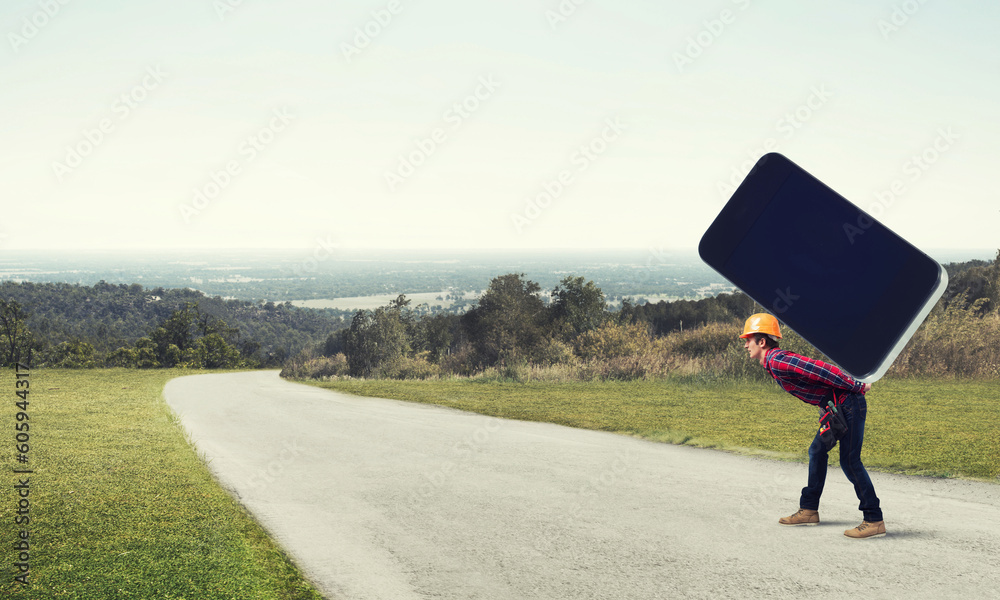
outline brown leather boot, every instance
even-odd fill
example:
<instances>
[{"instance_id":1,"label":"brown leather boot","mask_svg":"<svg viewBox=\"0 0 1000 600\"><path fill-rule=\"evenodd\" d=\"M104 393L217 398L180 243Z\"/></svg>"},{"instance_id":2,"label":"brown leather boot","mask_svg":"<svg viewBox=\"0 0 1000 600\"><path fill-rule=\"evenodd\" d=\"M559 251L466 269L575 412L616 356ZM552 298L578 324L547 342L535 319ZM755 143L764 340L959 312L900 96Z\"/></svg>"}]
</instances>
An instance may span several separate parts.
<instances>
[{"instance_id":1,"label":"brown leather boot","mask_svg":"<svg viewBox=\"0 0 1000 600\"><path fill-rule=\"evenodd\" d=\"M856 539L862 539L886 536L886 531L884 521L872 522L863 521L860 525L855 528L844 531L845 536Z\"/></svg>"},{"instance_id":2,"label":"brown leather boot","mask_svg":"<svg viewBox=\"0 0 1000 600\"><path fill-rule=\"evenodd\" d=\"M782 525L791 526L805 525L810 526L818 525L820 521L819 518L818 511L800 508L797 512L790 516L780 518L778 522Z\"/></svg>"}]
</instances>

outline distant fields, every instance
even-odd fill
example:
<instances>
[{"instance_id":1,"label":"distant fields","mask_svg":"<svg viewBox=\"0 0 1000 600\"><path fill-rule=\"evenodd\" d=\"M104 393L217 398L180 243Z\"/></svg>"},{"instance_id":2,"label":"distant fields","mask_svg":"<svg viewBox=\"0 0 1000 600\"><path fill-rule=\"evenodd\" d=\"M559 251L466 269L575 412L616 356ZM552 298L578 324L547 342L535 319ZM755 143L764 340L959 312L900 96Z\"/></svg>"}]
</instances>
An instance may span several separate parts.
<instances>
[{"instance_id":1,"label":"distant fields","mask_svg":"<svg viewBox=\"0 0 1000 600\"><path fill-rule=\"evenodd\" d=\"M6 467L0 503L2 580L2 598L63 599L314 600L321 598L259 526L216 482L188 443L162 396L163 385L171 378L193 373L181 370L36 370L31 372L28 412L31 426L30 475L13 475L14 451L13 426L17 410L11 398L2 413L4 437L0 454ZM16 477L30 477L30 589L13 582L14 536L23 528L13 522L18 506L11 493ZM14 398L14 371L3 370L0 379L4 397Z\"/></svg>"},{"instance_id":2,"label":"distant fields","mask_svg":"<svg viewBox=\"0 0 1000 600\"><path fill-rule=\"evenodd\" d=\"M399 294L383 294L379 295L325 299L295 300L291 301L294 306L306 308L321 309L329 308L339 310L372 310L380 306L386 305L397 298ZM413 306L426 304L432 307L440 305L444 308L448 308L455 304L453 300L436 299L439 297L443 298L447 295L457 293L449 291L441 291L439 292L423 292L406 294L407 298L412 301ZM474 293L465 293L464 298L471 300L479 296Z\"/></svg>"},{"instance_id":3,"label":"distant fields","mask_svg":"<svg viewBox=\"0 0 1000 600\"><path fill-rule=\"evenodd\" d=\"M317 386L360 395L442 405L504 418L550 422L569 426L613 432L661 441L766 455L787 460L807 461L806 450L817 428L817 410L782 391L772 383L701 382L678 380L618 382L548 382L502 383L471 379L450 379L418 381L376 380L338 380L312 384ZM995 428L1000 419L1000 381L881 380L867 396L869 408L862 459L870 469L907 474L996 480L1000 473L1000 439ZM830 461L836 464L836 449Z\"/></svg>"},{"instance_id":4,"label":"distant fields","mask_svg":"<svg viewBox=\"0 0 1000 600\"><path fill-rule=\"evenodd\" d=\"M700 297L699 288L713 289L713 294L732 287L700 259L694 248L678 250L617 249L532 250L434 250L404 249L388 250L337 248L331 252L332 240L318 241L300 249L129 252L125 253L92 252L52 253L22 250L7 250L0 259L0 276L7 279L40 282L76 282L91 286L103 280L112 284L141 282L145 287L195 288L210 296L247 300L296 301L316 299L358 299L378 295L437 296L440 290L485 290L491 279L505 273L518 272L550 291L567 274L581 275L598 283L609 298L624 296Z\"/></svg>"},{"instance_id":5,"label":"distant fields","mask_svg":"<svg viewBox=\"0 0 1000 600\"><path fill-rule=\"evenodd\" d=\"M380 306L384 306L397 298L399 294L383 294L379 295L325 299L297 300L290 301L295 307L318 309L355 310L372 310ZM414 307L424 303L431 307L440 306L447 309L455 304L454 300L441 300L437 299L457 292L442 291L440 292L422 292L406 294L407 299L411 300ZM679 296L663 295L638 295L643 299L652 303L663 301L672 302L683 298ZM467 300L474 300L479 297L476 293L467 292L462 296ZM609 302L609 307L618 307L621 302Z\"/></svg>"}]
</instances>

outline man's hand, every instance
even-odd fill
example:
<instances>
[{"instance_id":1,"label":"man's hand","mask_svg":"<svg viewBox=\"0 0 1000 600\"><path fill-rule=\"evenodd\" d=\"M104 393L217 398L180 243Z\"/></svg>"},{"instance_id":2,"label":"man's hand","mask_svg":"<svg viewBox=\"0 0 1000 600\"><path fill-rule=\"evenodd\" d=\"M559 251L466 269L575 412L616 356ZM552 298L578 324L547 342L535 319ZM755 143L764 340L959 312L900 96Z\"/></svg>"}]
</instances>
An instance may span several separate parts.
<instances>
[{"instance_id":1,"label":"man's hand","mask_svg":"<svg viewBox=\"0 0 1000 600\"><path fill-rule=\"evenodd\" d=\"M872 386L873 385L869 383L865 383L862 392L863 394L866 393L871 390Z\"/></svg>"}]
</instances>

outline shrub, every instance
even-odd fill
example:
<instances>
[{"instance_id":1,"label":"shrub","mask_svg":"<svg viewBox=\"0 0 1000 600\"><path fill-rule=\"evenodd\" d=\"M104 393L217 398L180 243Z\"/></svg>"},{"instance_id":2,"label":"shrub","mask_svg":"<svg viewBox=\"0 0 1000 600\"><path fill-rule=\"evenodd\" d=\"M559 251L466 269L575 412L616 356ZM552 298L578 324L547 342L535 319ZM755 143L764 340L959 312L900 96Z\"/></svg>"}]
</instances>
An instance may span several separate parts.
<instances>
[{"instance_id":1,"label":"shrub","mask_svg":"<svg viewBox=\"0 0 1000 600\"><path fill-rule=\"evenodd\" d=\"M105 362L105 366L114 367L137 368L139 360L139 350L128 346L118 348L107 356Z\"/></svg>"},{"instance_id":2,"label":"shrub","mask_svg":"<svg viewBox=\"0 0 1000 600\"><path fill-rule=\"evenodd\" d=\"M237 349L229 345L223 337L216 333L211 333L198 339L193 346L186 348L182 352L173 344L167 347L168 364L197 369L236 368L241 366L241 356ZM180 355L183 359L179 362L170 358L172 351L174 356Z\"/></svg>"},{"instance_id":3,"label":"shrub","mask_svg":"<svg viewBox=\"0 0 1000 600\"><path fill-rule=\"evenodd\" d=\"M318 378L326 378L347 376L349 373L349 365L345 354L341 352L328 357L321 357L313 360L306 364L310 369L311 377Z\"/></svg>"},{"instance_id":4,"label":"shrub","mask_svg":"<svg viewBox=\"0 0 1000 600\"><path fill-rule=\"evenodd\" d=\"M714 379L723 379L741 381L768 381L770 377L766 370L748 357L744 339L738 337L743 327L743 321L734 321L726 323L713 323L683 332L675 332L667 335L659 341L665 352L671 359L671 373L689 375L696 374ZM813 358L829 359L791 329L783 328L780 348ZM680 365L687 363L683 372L678 373Z\"/></svg>"},{"instance_id":5,"label":"shrub","mask_svg":"<svg viewBox=\"0 0 1000 600\"><path fill-rule=\"evenodd\" d=\"M136 343L136 347L123 346L110 353L105 360L105 366L113 367L136 368L156 368L161 366L156 358L155 350L152 346L152 342L147 338L141 338Z\"/></svg>"},{"instance_id":6,"label":"shrub","mask_svg":"<svg viewBox=\"0 0 1000 600\"><path fill-rule=\"evenodd\" d=\"M621 324L610 321L593 330L585 332L578 336L575 343L577 354L585 359L605 359L620 358L651 355L654 351L654 345L647 326L643 324Z\"/></svg>"},{"instance_id":7,"label":"shrub","mask_svg":"<svg viewBox=\"0 0 1000 600\"><path fill-rule=\"evenodd\" d=\"M573 364L566 363L543 366L531 365L527 377L532 381L538 381L560 383L576 382L587 379L581 364L579 360L574 357Z\"/></svg>"},{"instance_id":8,"label":"shrub","mask_svg":"<svg viewBox=\"0 0 1000 600\"><path fill-rule=\"evenodd\" d=\"M691 358L717 357L725 352L737 340L742 347L742 341L737 338L742 329L742 323L731 322L729 323L713 323L683 332L673 332L662 338L665 351L671 354L679 354Z\"/></svg>"},{"instance_id":9,"label":"shrub","mask_svg":"<svg viewBox=\"0 0 1000 600\"><path fill-rule=\"evenodd\" d=\"M994 312L981 314L989 299L981 298L967 305L961 298L954 301L946 308L935 309L897 358L889 372L894 375L909 376L1000 377L1000 313Z\"/></svg>"},{"instance_id":10,"label":"shrub","mask_svg":"<svg viewBox=\"0 0 1000 600\"><path fill-rule=\"evenodd\" d=\"M530 380L535 369L527 363L523 362L513 362L510 361L493 367L488 367L473 375L471 379L481 383L523 383Z\"/></svg>"},{"instance_id":11,"label":"shrub","mask_svg":"<svg viewBox=\"0 0 1000 600\"><path fill-rule=\"evenodd\" d=\"M656 367L661 366L658 355L647 354L643 355L623 356L603 359L593 359L585 363L583 372L591 379L608 380L626 380L647 379L661 370Z\"/></svg>"},{"instance_id":12,"label":"shrub","mask_svg":"<svg viewBox=\"0 0 1000 600\"><path fill-rule=\"evenodd\" d=\"M572 348L567 344L561 341L554 339L550 339L535 350L532 356L532 364L537 366L568 365L576 364L577 360Z\"/></svg>"},{"instance_id":13,"label":"shrub","mask_svg":"<svg viewBox=\"0 0 1000 600\"><path fill-rule=\"evenodd\" d=\"M441 369L439 365L430 362L427 357L427 353L423 353L416 357L403 357L395 361L389 366L382 369L379 374L382 377L394 379L426 379L439 377L441 373Z\"/></svg>"},{"instance_id":14,"label":"shrub","mask_svg":"<svg viewBox=\"0 0 1000 600\"><path fill-rule=\"evenodd\" d=\"M465 344L455 351L441 357L438 363L441 373L459 376L472 376L475 372L475 356L473 350L469 345Z\"/></svg>"},{"instance_id":15,"label":"shrub","mask_svg":"<svg viewBox=\"0 0 1000 600\"><path fill-rule=\"evenodd\" d=\"M286 377L302 379L325 379L349 375L349 367L346 357L342 352L329 357L308 358L307 354L301 353L289 361L281 371L281 377Z\"/></svg>"},{"instance_id":16,"label":"shrub","mask_svg":"<svg viewBox=\"0 0 1000 600\"><path fill-rule=\"evenodd\" d=\"M95 350L92 344L78 340L61 342L54 350L48 362L54 367L63 368L91 368L97 365Z\"/></svg>"},{"instance_id":17,"label":"shrub","mask_svg":"<svg viewBox=\"0 0 1000 600\"><path fill-rule=\"evenodd\" d=\"M718 378L729 380L744 381L764 381L772 379L769 374L757 361L752 360L744 346L744 340L738 338L726 347L710 364L708 371Z\"/></svg>"}]
</instances>

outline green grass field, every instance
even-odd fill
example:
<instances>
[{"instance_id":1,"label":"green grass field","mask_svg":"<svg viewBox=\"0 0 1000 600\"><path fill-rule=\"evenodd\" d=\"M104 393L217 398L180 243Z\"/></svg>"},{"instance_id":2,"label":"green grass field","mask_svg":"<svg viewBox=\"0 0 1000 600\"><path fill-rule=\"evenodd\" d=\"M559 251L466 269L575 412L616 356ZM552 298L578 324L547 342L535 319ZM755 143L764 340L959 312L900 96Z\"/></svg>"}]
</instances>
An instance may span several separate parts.
<instances>
[{"instance_id":1,"label":"green grass field","mask_svg":"<svg viewBox=\"0 0 1000 600\"><path fill-rule=\"evenodd\" d=\"M161 395L168 379L192 373L184 370L39 370L32 372L29 402L31 445L28 465L15 464L15 380L12 370L0 375L0 389L9 401L2 415L6 440L0 452L7 474L0 500L4 597L42 599L317 599L321 597L246 512L217 485L185 438ZM655 440L763 454L789 460L805 460L805 450L816 428L816 411L769 384L667 381L568 383L502 383L458 379L419 381L335 381L315 384L356 394L444 405L500 417L549 422L634 435ZM880 381L870 395L864 459L870 468L915 474L996 480L1000 472L1000 439L994 428L1000 414L1000 381ZM30 588L14 583L17 499L13 469L30 467Z\"/></svg>"},{"instance_id":2,"label":"green grass field","mask_svg":"<svg viewBox=\"0 0 1000 600\"><path fill-rule=\"evenodd\" d=\"M418 381L342 380L314 383L319 386L359 395L437 404L499 417L547 422L632 435L654 440L766 455L781 459L807 461L806 451L817 428L817 410L784 392L772 382L757 384L744 383L664 381L542 383L510 383L455 379ZM1000 417L1000 381L882 380L867 395L869 409L862 457L867 467L877 470L918 475L996 480L1000 472L1000 438L995 429ZM830 459L836 464L836 449Z\"/></svg>"},{"instance_id":3,"label":"green grass field","mask_svg":"<svg viewBox=\"0 0 1000 600\"><path fill-rule=\"evenodd\" d=\"M31 442L28 465L15 465L15 376L11 369L0 374L0 389L7 400L2 415L2 456L6 469L0 498L2 597L41 599L203 599L321 599L254 520L219 487L185 438L161 395L166 380L192 372L177 370L34 370L30 377L29 409ZM18 477L30 477L30 588L14 582L15 536L22 528L13 521L19 503L12 493ZM33 468L32 475L14 475L13 468Z\"/></svg>"}]
</instances>

